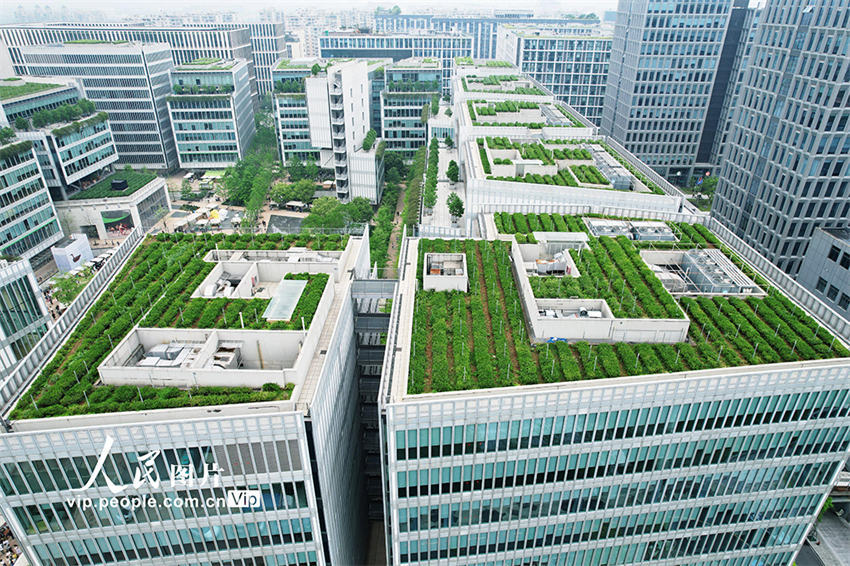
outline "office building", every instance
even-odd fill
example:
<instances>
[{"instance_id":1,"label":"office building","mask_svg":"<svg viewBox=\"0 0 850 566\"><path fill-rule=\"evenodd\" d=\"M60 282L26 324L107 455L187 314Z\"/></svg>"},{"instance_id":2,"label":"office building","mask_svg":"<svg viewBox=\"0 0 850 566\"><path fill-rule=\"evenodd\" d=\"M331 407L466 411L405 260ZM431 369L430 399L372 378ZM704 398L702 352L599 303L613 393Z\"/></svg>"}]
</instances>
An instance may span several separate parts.
<instances>
[{"instance_id":1,"label":"office building","mask_svg":"<svg viewBox=\"0 0 850 566\"><path fill-rule=\"evenodd\" d=\"M807 249L798 278L799 283L808 289L837 312L850 320L850 228L819 228L814 231L812 239Z\"/></svg>"},{"instance_id":2,"label":"office building","mask_svg":"<svg viewBox=\"0 0 850 566\"><path fill-rule=\"evenodd\" d=\"M522 73L535 79L551 91L562 101L568 104L596 125L600 124L604 103L612 41L612 34L599 26L590 26L559 28L536 27L512 24L499 26L497 57L518 67Z\"/></svg>"},{"instance_id":3,"label":"office building","mask_svg":"<svg viewBox=\"0 0 850 566\"><path fill-rule=\"evenodd\" d=\"M4 116L0 117L0 126L5 121L16 128L19 139L31 141L40 164L43 175L54 201L66 200L69 195L84 188L97 180L103 171L118 160L107 112L97 112L93 103L82 98L75 84L28 77L15 77L6 79L11 89L17 89L24 94L0 101Z\"/></svg>"},{"instance_id":4,"label":"office building","mask_svg":"<svg viewBox=\"0 0 850 566\"><path fill-rule=\"evenodd\" d=\"M498 30L501 25L517 23L548 26L564 26L598 24L599 19L589 19L566 16L561 18L537 18L532 12L521 10L496 10L492 15L486 16L465 15L449 16L422 14L400 14L380 13L375 15L375 32L393 34L400 33L434 33L438 34L451 33L459 33L472 38L472 52L470 56L477 59L497 59L497 42Z\"/></svg>"},{"instance_id":5,"label":"office building","mask_svg":"<svg viewBox=\"0 0 850 566\"><path fill-rule=\"evenodd\" d=\"M13 370L19 360L27 354L47 330L51 322L47 307L29 262L25 260L12 260L0 259L0 379Z\"/></svg>"},{"instance_id":6,"label":"office building","mask_svg":"<svg viewBox=\"0 0 850 566\"><path fill-rule=\"evenodd\" d=\"M846 111L850 94L850 75L847 58L842 50L850 38L846 22L850 15L850 7L823 1L805 3L785 0L771 3L762 11L729 136L711 213L750 245L790 275L798 275L808 246L817 228L847 227L850 216L850 116ZM776 42L777 34L782 34L788 41Z\"/></svg>"},{"instance_id":7,"label":"office building","mask_svg":"<svg viewBox=\"0 0 850 566\"><path fill-rule=\"evenodd\" d=\"M319 51L322 58L348 57L367 58L390 58L394 61L411 58L433 58L441 63L443 95L449 95L455 58L469 58L472 54L472 38L466 35L437 33L417 34L363 34L355 32L329 32L319 37Z\"/></svg>"},{"instance_id":8,"label":"office building","mask_svg":"<svg viewBox=\"0 0 850 566\"><path fill-rule=\"evenodd\" d=\"M201 58L232 59L242 58L252 62L251 75L256 80L253 64L251 32L246 25L237 26L197 25L193 27L181 25L152 25L114 22L110 23L67 23L13 24L0 26L0 37L8 48L16 74L27 74L20 48L37 45L58 44L70 41L81 41L90 40L110 42L122 41L152 43L166 43L170 47L174 65L184 64ZM252 88L256 94L257 88L256 83Z\"/></svg>"},{"instance_id":9,"label":"office building","mask_svg":"<svg viewBox=\"0 0 850 566\"><path fill-rule=\"evenodd\" d=\"M62 347L31 386L4 404L7 426L1 434L0 506L30 564L185 563L228 561L242 564L311 565L364 563L367 534L362 492L355 321L355 278L369 277L369 236L335 236L307 242L311 248L290 248L294 239L260 235L229 244L222 235L194 241L191 235L162 235L137 241L137 251L89 311L100 323L77 325L69 339L91 342L80 359ZM106 501L107 508L98 512L86 506Z\"/></svg>"},{"instance_id":10,"label":"office building","mask_svg":"<svg viewBox=\"0 0 850 566\"><path fill-rule=\"evenodd\" d=\"M57 217L32 141L19 139L11 129L2 129L0 135L0 216L3 220L0 226L0 255L30 259L36 267L50 258L49 247L63 237Z\"/></svg>"},{"instance_id":11,"label":"office building","mask_svg":"<svg viewBox=\"0 0 850 566\"><path fill-rule=\"evenodd\" d=\"M403 60L386 66L384 72L385 86L380 93L381 135L385 142L387 150L400 152L407 159L412 158L417 149L427 143L427 121L431 114L431 108L435 102L438 109L441 96L441 71L439 62L435 59L412 58ZM423 112L427 113L423 121Z\"/></svg>"},{"instance_id":12,"label":"office building","mask_svg":"<svg viewBox=\"0 0 850 566\"><path fill-rule=\"evenodd\" d=\"M107 112L120 164L138 168L169 170L177 166L177 158L168 113L166 98L172 91L170 76L173 67L169 45L126 42L113 43L84 41L58 45L21 47L19 53L27 75L73 78L80 84L84 97L94 103L97 110Z\"/></svg>"},{"instance_id":13,"label":"office building","mask_svg":"<svg viewBox=\"0 0 850 566\"><path fill-rule=\"evenodd\" d=\"M664 2L657 0L628 1L621 0L613 40L601 127L603 133L612 136L640 159L676 185L686 186L694 174L713 170L709 162L715 138L724 125L721 114L726 91L735 78L731 72L739 43L748 37L744 27L747 9L747 0L725 0L695 3L682 1Z\"/></svg>"},{"instance_id":14,"label":"office building","mask_svg":"<svg viewBox=\"0 0 850 566\"><path fill-rule=\"evenodd\" d=\"M709 160L716 172L722 160L724 155L729 134L732 128L734 117L734 112L738 104L740 94L743 86L744 78L752 51L753 43L761 12L760 8L748 8L744 10L733 9L733 17L739 17L742 13L744 18L742 33L747 35L738 44L730 75L730 84L726 90L720 117L722 121L722 129L715 135L711 155Z\"/></svg>"},{"instance_id":15,"label":"office building","mask_svg":"<svg viewBox=\"0 0 850 566\"><path fill-rule=\"evenodd\" d=\"M387 555L389 564L643 564L755 564L782 566L792 563L847 457L850 444L850 349L747 266L717 249L683 252L702 238L719 243L707 226L608 220L556 214L551 204L540 214L500 213L485 219L488 240L403 240L398 289L395 294L380 394L384 465ZM651 251L640 240L659 238L663 232L679 240L676 252ZM653 290L637 303L627 296ZM674 270L684 275L680 285L670 277Z\"/></svg>"},{"instance_id":16,"label":"office building","mask_svg":"<svg viewBox=\"0 0 850 566\"><path fill-rule=\"evenodd\" d=\"M171 76L173 93L166 98L180 168L186 169L219 169L233 165L244 156L256 132L250 84L249 66L245 60L230 61L205 59L176 67Z\"/></svg>"},{"instance_id":17,"label":"office building","mask_svg":"<svg viewBox=\"0 0 850 566\"><path fill-rule=\"evenodd\" d=\"M322 167L334 169L337 198L345 200L362 196L374 204L380 202L383 180L383 155L385 145L371 126L372 79L384 73L385 59L363 60L340 59L328 61L308 60L281 60L273 73L276 87L275 100L275 118L281 153L285 162L314 160ZM314 76L312 69L315 64L320 70Z\"/></svg>"}]
</instances>

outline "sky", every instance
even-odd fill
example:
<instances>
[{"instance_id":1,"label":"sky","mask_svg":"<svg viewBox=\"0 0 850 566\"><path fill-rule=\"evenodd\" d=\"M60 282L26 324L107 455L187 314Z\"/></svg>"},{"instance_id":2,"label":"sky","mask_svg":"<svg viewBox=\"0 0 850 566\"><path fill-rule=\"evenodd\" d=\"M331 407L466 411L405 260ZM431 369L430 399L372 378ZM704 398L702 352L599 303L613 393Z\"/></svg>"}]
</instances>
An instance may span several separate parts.
<instances>
[{"instance_id":1,"label":"sky","mask_svg":"<svg viewBox=\"0 0 850 566\"><path fill-rule=\"evenodd\" d=\"M70 10L95 11L114 18L131 15L148 14L171 14L196 11L229 11L236 10L249 12L271 7L285 11L308 6L326 10L358 8L372 9L380 5L387 7L398 4L403 12L434 11L453 11L459 3L446 0L418 0L414 1L398 0L375 1L351 0L311 0L308 4L302 1L280 0L273 2L266 0L241 0L237 3L232 0L147 0L143 2L136 0L2 0L2 5L13 7L22 4L30 8L35 4L50 5L55 14L63 4ZM541 14L564 12L574 13L599 12L616 9L617 0L531 0L518 4L515 0L464 0L462 5L466 10L483 9L532 9Z\"/></svg>"}]
</instances>

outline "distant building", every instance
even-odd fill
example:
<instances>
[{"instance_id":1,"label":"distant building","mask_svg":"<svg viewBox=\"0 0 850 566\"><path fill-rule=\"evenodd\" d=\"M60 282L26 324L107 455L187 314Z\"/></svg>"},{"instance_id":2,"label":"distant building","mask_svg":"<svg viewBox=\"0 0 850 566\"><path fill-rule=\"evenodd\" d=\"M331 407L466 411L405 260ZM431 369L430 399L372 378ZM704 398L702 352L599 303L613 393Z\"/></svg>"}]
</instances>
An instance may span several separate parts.
<instances>
[{"instance_id":1,"label":"distant building","mask_svg":"<svg viewBox=\"0 0 850 566\"><path fill-rule=\"evenodd\" d=\"M375 30L379 33L432 33L437 34L458 33L472 37L472 52L470 56L477 59L490 59L497 58L497 37L499 25L517 23L536 25L562 25L599 23L599 19L588 19L566 16L562 18L535 18L533 12L522 10L496 10L492 16L447 16L424 14L391 14L383 13L375 15Z\"/></svg>"},{"instance_id":2,"label":"distant building","mask_svg":"<svg viewBox=\"0 0 850 566\"><path fill-rule=\"evenodd\" d=\"M455 58L472 57L472 38L467 35L439 33L415 34L365 34L353 32L332 32L319 36L319 51L322 58L348 57L367 58L390 58L396 61L413 57L420 58L433 58L440 61L442 73L442 92L446 95L450 95L451 79Z\"/></svg>"},{"instance_id":3,"label":"distant building","mask_svg":"<svg viewBox=\"0 0 850 566\"><path fill-rule=\"evenodd\" d=\"M384 71L385 83L384 89L380 92L381 134L386 143L386 150L399 152L406 158L412 158L416 150L427 143L427 120L430 116L432 103L436 97L438 108L442 90L440 84L441 72L439 60L431 58L414 58L403 60L387 66ZM423 111L428 113L423 123Z\"/></svg>"},{"instance_id":4,"label":"distant building","mask_svg":"<svg viewBox=\"0 0 850 566\"><path fill-rule=\"evenodd\" d=\"M85 97L93 102L97 110L107 112L120 162L138 168L169 170L177 166L177 158L165 99L171 92L170 73L173 67L170 48L165 44L148 44L119 41L115 42L83 41L58 45L21 47L19 51L25 74L75 78L81 86Z\"/></svg>"},{"instance_id":5,"label":"distant building","mask_svg":"<svg viewBox=\"0 0 850 566\"><path fill-rule=\"evenodd\" d=\"M803 260L797 281L850 321L850 228L817 228L814 233Z\"/></svg>"},{"instance_id":6,"label":"distant building","mask_svg":"<svg viewBox=\"0 0 850 566\"><path fill-rule=\"evenodd\" d=\"M0 258L0 378L5 377L32 348L46 332L50 324L50 317L44 299L29 262L25 260L10 261Z\"/></svg>"},{"instance_id":7,"label":"distant building","mask_svg":"<svg viewBox=\"0 0 850 566\"><path fill-rule=\"evenodd\" d=\"M253 65L252 35L247 25L198 25L190 26L170 24L165 26L142 23L72 23L13 24L0 26L0 37L8 48L16 73L27 74L21 54L21 47L62 43L69 41L90 40L111 42L125 41L169 44L174 66L201 58L244 59L251 61L251 77L256 82L256 76ZM255 83L251 90L256 93L257 87Z\"/></svg>"},{"instance_id":8,"label":"distant building","mask_svg":"<svg viewBox=\"0 0 850 566\"><path fill-rule=\"evenodd\" d=\"M187 169L221 168L233 165L244 156L256 132L247 62L243 60L231 61L205 59L176 67L171 76L173 93L167 97L169 114L180 168Z\"/></svg>"},{"instance_id":9,"label":"distant building","mask_svg":"<svg viewBox=\"0 0 850 566\"><path fill-rule=\"evenodd\" d=\"M577 26L548 28L512 24L499 26L497 58L514 64L525 74L532 77L552 91L560 100L567 103L596 125L600 125L604 103L612 41L612 33L598 26Z\"/></svg>"}]
</instances>

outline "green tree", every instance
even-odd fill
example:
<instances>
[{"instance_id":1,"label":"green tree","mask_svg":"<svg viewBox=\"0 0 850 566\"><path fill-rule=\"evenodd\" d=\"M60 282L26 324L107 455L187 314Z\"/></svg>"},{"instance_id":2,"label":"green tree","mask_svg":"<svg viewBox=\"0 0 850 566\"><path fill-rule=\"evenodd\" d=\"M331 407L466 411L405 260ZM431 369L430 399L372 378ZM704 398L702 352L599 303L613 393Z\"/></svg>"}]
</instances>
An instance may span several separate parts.
<instances>
[{"instance_id":1,"label":"green tree","mask_svg":"<svg viewBox=\"0 0 850 566\"><path fill-rule=\"evenodd\" d=\"M396 168L386 169L385 176L385 181L386 185L398 185L401 181L401 176Z\"/></svg>"},{"instance_id":2,"label":"green tree","mask_svg":"<svg viewBox=\"0 0 850 566\"><path fill-rule=\"evenodd\" d=\"M321 66L317 63L316 63L312 66L311 71L312 75L315 76L321 71Z\"/></svg>"},{"instance_id":3,"label":"green tree","mask_svg":"<svg viewBox=\"0 0 850 566\"><path fill-rule=\"evenodd\" d=\"M192 200L193 193L191 183L186 179L182 180L180 198L182 200Z\"/></svg>"},{"instance_id":4,"label":"green tree","mask_svg":"<svg viewBox=\"0 0 850 566\"><path fill-rule=\"evenodd\" d=\"M397 15L401 14L401 10L399 6L397 5L395 5L391 8L390 13L393 15Z\"/></svg>"},{"instance_id":5,"label":"green tree","mask_svg":"<svg viewBox=\"0 0 850 566\"><path fill-rule=\"evenodd\" d=\"M5 144L11 141L16 136L15 132L12 128L8 127L0 128L0 145Z\"/></svg>"},{"instance_id":6,"label":"green tree","mask_svg":"<svg viewBox=\"0 0 850 566\"><path fill-rule=\"evenodd\" d=\"M430 105L429 103L425 103L422 108L420 119L420 120L422 124L426 124L430 116Z\"/></svg>"},{"instance_id":7,"label":"green tree","mask_svg":"<svg viewBox=\"0 0 850 566\"><path fill-rule=\"evenodd\" d=\"M446 136L444 140L445 145L449 148L452 148L454 144L453 140L450 136Z\"/></svg>"},{"instance_id":8,"label":"green tree","mask_svg":"<svg viewBox=\"0 0 850 566\"><path fill-rule=\"evenodd\" d=\"M439 112L439 108L440 94L436 93L432 95L430 105L431 115L437 115Z\"/></svg>"},{"instance_id":9,"label":"green tree","mask_svg":"<svg viewBox=\"0 0 850 566\"><path fill-rule=\"evenodd\" d=\"M455 193L450 193L447 199L447 204L450 214L454 217L459 217L463 216L464 212L464 206L462 201L460 197Z\"/></svg>"},{"instance_id":10,"label":"green tree","mask_svg":"<svg viewBox=\"0 0 850 566\"><path fill-rule=\"evenodd\" d=\"M373 212L372 206L368 199L361 197L355 197L348 203L343 205L343 212L346 218L352 222L363 223L367 222L372 218Z\"/></svg>"},{"instance_id":11,"label":"green tree","mask_svg":"<svg viewBox=\"0 0 850 566\"><path fill-rule=\"evenodd\" d=\"M302 224L302 228L311 228L334 229L343 228L346 222L341 203L336 198L330 197L320 197L313 202L310 213L304 220Z\"/></svg>"},{"instance_id":12,"label":"green tree","mask_svg":"<svg viewBox=\"0 0 850 566\"><path fill-rule=\"evenodd\" d=\"M29 130L29 120L23 116L19 116L15 118L15 128L19 130Z\"/></svg>"},{"instance_id":13,"label":"green tree","mask_svg":"<svg viewBox=\"0 0 850 566\"><path fill-rule=\"evenodd\" d=\"M385 176L390 170L395 169L402 180L407 176L407 167L402 156L396 152L386 152L384 158ZM387 180L387 184L391 181ZM396 182L401 182L400 180Z\"/></svg>"},{"instance_id":14,"label":"green tree","mask_svg":"<svg viewBox=\"0 0 850 566\"><path fill-rule=\"evenodd\" d=\"M271 190L270 198L281 205L293 200L304 202L308 202L312 199L316 189L316 184L308 179L301 179L291 184L277 183Z\"/></svg>"},{"instance_id":15,"label":"green tree","mask_svg":"<svg viewBox=\"0 0 850 566\"><path fill-rule=\"evenodd\" d=\"M453 160L451 160L447 168L446 174L449 179L454 183L458 182L459 174L459 169L457 163Z\"/></svg>"}]
</instances>

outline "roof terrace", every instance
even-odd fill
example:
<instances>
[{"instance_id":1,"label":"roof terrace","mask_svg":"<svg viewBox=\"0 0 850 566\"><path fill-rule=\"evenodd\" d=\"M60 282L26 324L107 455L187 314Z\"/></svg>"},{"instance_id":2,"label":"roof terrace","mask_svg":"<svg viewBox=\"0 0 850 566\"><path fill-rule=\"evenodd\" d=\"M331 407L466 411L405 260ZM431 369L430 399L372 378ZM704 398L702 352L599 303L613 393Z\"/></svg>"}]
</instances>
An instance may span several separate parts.
<instances>
[{"instance_id":1,"label":"roof terrace","mask_svg":"<svg viewBox=\"0 0 850 566\"><path fill-rule=\"evenodd\" d=\"M409 343L400 342L401 355L410 357L406 377L406 393L410 394L536 384L846 357L850 351L829 332L731 252L703 225L669 224L678 241L631 240L626 237L593 236L582 218L555 214L501 215L495 221L500 230L516 235L495 241L455 240L409 240L408 251L417 255L419 267L405 271L406 278L417 277ZM716 250L765 293L746 296L697 290L673 296L669 293L639 252L655 250ZM520 241L536 240L534 230L580 234L576 248L566 248L579 274L559 272L530 276L518 260ZM467 256L469 291L421 291L425 253L461 253ZM628 334L599 335L600 325L607 328L620 317L636 317ZM535 329L569 329L577 325L587 331L586 338L535 335ZM681 327L662 328L662 324L685 323L681 340L668 341ZM530 313L526 305L545 300L554 301ZM523 280L534 289L531 303L524 295Z\"/></svg>"},{"instance_id":2,"label":"roof terrace","mask_svg":"<svg viewBox=\"0 0 850 566\"><path fill-rule=\"evenodd\" d=\"M148 184L156 179L156 175L152 172L129 170L121 170L113 173L101 179L92 185L77 193L71 196L69 200L79 200L123 197L131 195Z\"/></svg>"},{"instance_id":3,"label":"roof terrace","mask_svg":"<svg viewBox=\"0 0 850 566\"><path fill-rule=\"evenodd\" d=\"M333 283L341 277L351 254L347 253L348 236L335 235L221 235L161 234L143 241L18 402L10 417L14 420L61 416L217 405L289 399L313 358L307 343L314 347L334 296ZM270 320L263 315L276 294L267 288L273 282L279 289L284 281L305 281L287 320ZM225 293L225 269L243 270L238 283ZM206 293L212 273L217 273L210 296Z\"/></svg>"}]
</instances>

